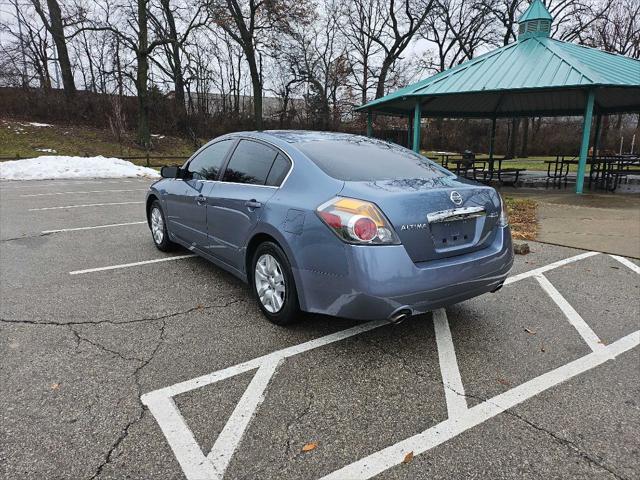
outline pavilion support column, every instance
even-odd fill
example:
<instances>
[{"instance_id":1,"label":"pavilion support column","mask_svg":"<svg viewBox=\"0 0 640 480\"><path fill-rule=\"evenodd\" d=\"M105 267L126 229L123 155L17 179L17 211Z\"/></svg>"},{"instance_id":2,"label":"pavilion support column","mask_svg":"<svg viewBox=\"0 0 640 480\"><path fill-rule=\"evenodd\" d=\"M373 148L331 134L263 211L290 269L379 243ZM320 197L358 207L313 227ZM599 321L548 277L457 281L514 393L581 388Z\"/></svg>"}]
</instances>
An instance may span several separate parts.
<instances>
[{"instance_id":1,"label":"pavilion support column","mask_svg":"<svg viewBox=\"0 0 640 480\"><path fill-rule=\"evenodd\" d=\"M421 131L421 105L419 100L415 105L413 120L413 151L417 153L421 152L420 151Z\"/></svg>"},{"instance_id":2,"label":"pavilion support column","mask_svg":"<svg viewBox=\"0 0 640 480\"><path fill-rule=\"evenodd\" d=\"M586 166L591 128L595 96L595 92L592 88L588 93L584 114L582 138L580 151L578 169L576 183L576 194L583 194L584 177L586 170Z\"/></svg>"},{"instance_id":3,"label":"pavilion support column","mask_svg":"<svg viewBox=\"0 0 640 480\"><path fill-rule=\"evenodd\" d=\"M370 109L367 113L367 122L366 133L367 137L372 137L373 135L373 115Z\"/></svg>"},{"instance_id":4,"label":"pavilion support column","mask_svg":"<svg viewBox=\"0 0 640 480\"><path fill-rule=\"evenodd\" d=\"M492 121L491 130L489 142L489 165L490 179L493 175L494 165L494 151L495 145L496 123L496 118L493 116Z\"/></svg>"},{"instance_id":5,"label":"pavilion support column","mask_svg":"<svg viewBox=\"0 0 640 480\"><path fill-rule=\"evenodd\" d=\"M407 132L407 148L412 148L412 139L413 119L413 115L409 114L407 118L408 118Z\"/></svg>"}]
</instances>

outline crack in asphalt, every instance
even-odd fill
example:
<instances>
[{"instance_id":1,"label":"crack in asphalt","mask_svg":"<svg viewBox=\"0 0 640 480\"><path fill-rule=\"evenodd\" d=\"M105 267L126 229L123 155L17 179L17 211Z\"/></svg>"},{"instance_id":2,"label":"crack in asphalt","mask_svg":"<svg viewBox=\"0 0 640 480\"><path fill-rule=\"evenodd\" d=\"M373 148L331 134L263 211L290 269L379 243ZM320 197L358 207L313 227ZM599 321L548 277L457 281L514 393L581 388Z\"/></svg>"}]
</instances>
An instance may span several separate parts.
<instances>
[{"instance_id":1,"label":"crack in asphalt","mask_svg":"<svg viewBox=\"0 0 640 480\"><path fill-rule=\"evenodd\" d=\"M140 422L144 417L146 410L140 399L142 392L142 386L140 382L140 373L155 357L165 340L165 332L167 324L166 319L159 319L161 323L159 331L160 333L158 340L152 352L146 360L136 359L142 363L134 370L133 375L136 387L136 397L138 408L138 414L131 420L127 423L109 449L106 453L102 462L97 467L94 474L89 478L92 480L98 478L102 473L104 469L113 459L115 453L124 440L128 437L130 429Z\"/></svg>"},{"instance_id":2,"label":"crack in asphalt","mask_svg":"<svg viewBox=\"0 0 640 480\"><path fill-rule=\"evenodd\" d=\"M297 415L291 420L287 422L286 427L286 454L288 457L291 453L291 431L292 427L308 414L311 410L312 405L314 400L313 392L310 391L309 379L307 375L305 382L305 396L308 400L306 405L301 413ZM294 458L298 457L300 453L294 455Z\"/></svg>"},{"instance_id":3,"label":"crack in asphalt","mask_svg":"<svg viewBox=\"0 0 640 480\"><path fill-rule=\"evenodd\" d=\"M198 305L185 310L174 312L156 317L134 319L120 322L115 322L111 320L72 322L59 322L49 321L43 322L27 320L0 319L0 322L7 324L21 324L54 326L67 328L72 334L78 347L83 341L100 350L115 356L127 362L134 362L138 363L132 375L136 388L137 413L124 427L106 452L102 461L96 468L94 474L89 478L92 480L98 478L102 473L104 469L114 458L114 454L122 443L128 436L131 428L144 418L146 410L140 399L142 394L141 375L142 371L155 357L165 340L165 332L168 320L178 316L198 311L228 307L232 305L247 301L241 298L215 305ZM146 322L161 322L159 330L160 334L154 347L147 359L135 357L129 357L115 350L109 348L80 334L75 327L80 326L92 326L104 324L117 325L135 324Z\"/></svg>"},{"instance_id":4,"label":"crack in asphalt","mask_svg":"<svg viewBox=\"0 0 640 480\"><path fill-rule=\"evenodd\" d=\"M543 427L535 423L510 409L505 409L498 415L508 415L523 422L534 429L547 435L555 442L572 450L578 454L581 458L590 464L601 468L620 480L628 480L627 478L619 474L603 463L603 460L588 452L578 444L572 441L559 436L554 432ZM443 384L443 387L457 395L467 398L489 403L498 407L501 407L489 398L467 392L462 393L449 386Z\"/></svg>"},{"instance_id":5,"label":"crack in asphalt","mask_svg":"<svg viewBox=\"0 0 640 480\"><path fill-rule=\"evenodd\" d=\"M0 240L0 243L15 241L20 240L25 240L48 236L55 234L57 232L40 232L42 233L35 234L31 234L17 237L13 237Z\"/></svg>"},{"instance_id":6,"label":"crack in asphalt","mask_svg":"<svg viewBox=\"0 0 640 480\"><path fill-rule=\"evenodd\" d=\"M118 351L109 348L101 344L86 337L80 335L78 331L74 327L74 325L67 324L70 330L73 334L76 339L76 342L79 347L81 342L85 342L103 351L116 356L120 358L125 361L132 361L143 362L144 360L140 358L136 357L129 357L125 356Z\"/></svg>"},{"instance_id":7,"label":"crack in asphalt","mask_svg":"<svg viewBox=\"0 0 640 480\"><path fill-rule=\"evenodd\" d=\"M195 311L200 311L221 308L226 308L234 304L246 302L246 299L235 299L222 304L210 305L198 305L191 308L154 317L146 317L135 319L119 321L108 320L88 321L72 321L68 322L42 321L19 319L0 318L0 323L11 324L42 325L49 326L77 326L96 325L109 324L114 326L148 322L154 322L169 319L174 317L191 313Z\"/></svg>"},{"instance_id":8,"label":"crack in asphalt","mask_svg":"<svg viewBox=\"0 0 640 480\"><path fill-rule=\"evenodd\" d=\"M536 424L511 410L505 410L503 413L511 416L523 422L538 431L546 434L552 438L555 442L572 450L580 456L584 460L588 462L589 464L594 465L606 471L619 480L628 480L627 478L621 475L608 466L604 464L604 460L588 452L575 442L559 436L554 432Z\"/></svg>"},{"instance_id":9,"label":"crack in asphalt","mask_svg":"<svg viewBox=\"0 0 640 480\"><path fill-rule=\"evenodd\" d=\"M519 420L538 431L546 434L555 442L572 450L590 464L600 468L606 471L619 480L629 480L621 475L605 464L602 459L590 453L573 441L561 437L554 432L534 423L521 415L516 413L511 409L507 409L500 413L508 415ZM400 361L404 370L432 383L437 383L428 378L425 374L408 363L404 357L400 355L395 351L388 350L373 340L367 339L362 339L367 343L373 346L383 353ZM489 398L467 392L463 393L448 385L440 381L439 385L455 394L468 399L474 399L483 402L487 402L499 406Z\"/></svg>"}]
</instances>

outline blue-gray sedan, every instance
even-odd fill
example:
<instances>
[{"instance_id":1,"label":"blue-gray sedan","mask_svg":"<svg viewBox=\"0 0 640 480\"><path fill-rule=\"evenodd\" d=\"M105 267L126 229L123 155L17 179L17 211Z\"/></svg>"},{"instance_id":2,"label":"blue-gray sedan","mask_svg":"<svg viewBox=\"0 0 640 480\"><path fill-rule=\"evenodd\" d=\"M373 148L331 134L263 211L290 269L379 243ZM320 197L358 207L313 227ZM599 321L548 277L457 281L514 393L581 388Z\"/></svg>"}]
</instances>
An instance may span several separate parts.
<instances>
[{"instance_id":1,"label":"blue-gray sedan","mask_svg":"<svg viewBox=\"0 0 640 480\"><path fill-rule=\"evenodd\" d=\"M395 144L355 135L298 131L239 132L214 139L196 152L182 167L163 167L161 180L152 185L147 196L147 217L155 245L164 252L180 244L249 283L265 317L280 325L294 322L302 311L359 319L388 319L393 322L500 289L513 263L512 241L504 204L495 189L459 178L426 158Z\"/></svg>"}]
</instances>

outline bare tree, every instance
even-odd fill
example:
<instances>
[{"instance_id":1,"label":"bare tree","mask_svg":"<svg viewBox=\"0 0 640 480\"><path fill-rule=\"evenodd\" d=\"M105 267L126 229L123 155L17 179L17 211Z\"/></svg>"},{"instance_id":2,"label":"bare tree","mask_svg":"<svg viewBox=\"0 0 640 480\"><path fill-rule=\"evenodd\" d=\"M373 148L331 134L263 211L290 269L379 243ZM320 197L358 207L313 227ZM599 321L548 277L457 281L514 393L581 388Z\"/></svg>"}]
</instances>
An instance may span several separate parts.
<instances>
[{"instance_id":1,"label":"bare tree","mask_svg":"<svg viewBox=\"0 0 640 480\"><path fill-rule=\"evenodd\" d=\"M385 21L384 11L380 0L354 0L350 2L342 2L335 0L330 8L340 17L339 27L347 42L350 50L349 61L355 88L360 96L359 104L367 103L369 89L375 86L371 79L377 77L378 69L375 65L375 60L382 49L373 39L381 36Z\"/></svg>"},{"instance_id":2,"label":"bare tree","mask_svg":"<svg viewBox=\"0 0 640 480\"><path fill-rule=\"evenodd\" d=\"M53 86L49 67L49 63L52 53L52 48L47 30L41 23L35 11L27 8L21 8L17 0L12 0L12 9L4 12L0 24L0 34L5 36L2 45L3 54L11 60L6 63L22 64L22 79L20 83L24 86L29 85L30 79L37 79L40 87L47 92ZM17 30L12 22L16 23L21 27ZM6 39L13 39L12 44ZM3 70L6 74L8 70Z\"/></svg>"},{"instance_id":3,"label":"bare tree","mask_svg":"<svg viewBox=\"0 0 640 480\"><path fill-rule=\"evenodd\" d=\"M436 0L402 0L398 1L388 0L388 2L383 2L386 6L383 28L378 35L372 37L373 41L379 45L384 54L378 75L375 98L379 98L385 95L385 91L388 87L387 82L389 72L400 58L418 31L432 12Z\"/></svg>"},{"instance_id":4,"label":"bare tree","mask_svg":"<svg viewBox=\"0 0 640 480\"><path fill-rule=\"evenodd\" d=\"M185 84L183 64L184 48L192 33L197 29L206 25L210 21L209 12L204 3L199 0L173 3L169 0L160 0L160 12L156 13L151 9L149 16L151 23L158 38L166 38L170 42L163 45L163 49L166 65L154 57L150 57L154 62L169 78L173 82L174 100L179 118L178 125L179 129L184 131L188 128L185 122L186 118Z\"/></svg>"},{"instance_id":5,"label":"bare tree","mask_svg":"<svg viewBox=\"0 0 640 480\"><path fill-rule=\"evenodd\" d=\"M67 39L65 35L62 12L60 5L57 0L47 0L47 8L46 12L40 0L31 0L34 7L47 31L50 33L56 46L58 63L60 67L63 85L65 94L69 97L75 95L76 90L75 83L67 46Z\"/></svg>"},{"instance_id":6,"label":"bare tree","mask_svg":"<svg viewBox=\"0 0 640 480\"><path fill-rule=\"evenodd\" d=\"M269 35L275 31L286 32L293 21L301 21L306 18L308 5L303 1L289 0L212 0L210 6L213 17L217 25L227 33L242 49L249 69L253 90L254 116L256 129L261 130L263 126L262 110L263 98L263 87L264 83L261 69L260 46L270 41Z\"/></svg>"},{"instance_id":7,"label":"bare tree","mask_svg":"<svg viewBox=\"0 0 640 480\"><path fill-rule=\"evenodd\" d=\"M494 35L489 14L490 8L487 4L479 2L470 2L466 0L437 0L433 15L429 16L420 32L422 37L435 44L437 49L437 58L435 66L438 71L442 71L466 60L473 58L479 49L492 43L494 39Z\"/></svg>"},{"instance_id":8,"label":"bare tree","mask_svg":"<svg viewBox=\"0 0 640 480\"><path fill-rule=\"evenodd\" d=\"M606 51L628 56L636 59L640 59L640 1L614 0L608 9L607 14L599 17L586 28L577 35L580 43L591 47L600 48Z\"/></svg>"},{"instance_id":9,"label":"bare tree","mask_svg":"<svg viewBox=\"0 0 640 480\"><path fill-rule=\"evenodd\" d=\"M346 45L338 27L338 19L334 11L325 8L317 13L315 22L311 25L303 25L291 33L290 37L291 41L286 46L282 57L289 69L290 74L284 84L284 91L290 94L291 87L299 82L309 87L305 96L314 124L323 129L328 128L331 122L335 125L340 116L338 101L338 92L344 85L349 74Z\"/></svg>"}]
</instances>

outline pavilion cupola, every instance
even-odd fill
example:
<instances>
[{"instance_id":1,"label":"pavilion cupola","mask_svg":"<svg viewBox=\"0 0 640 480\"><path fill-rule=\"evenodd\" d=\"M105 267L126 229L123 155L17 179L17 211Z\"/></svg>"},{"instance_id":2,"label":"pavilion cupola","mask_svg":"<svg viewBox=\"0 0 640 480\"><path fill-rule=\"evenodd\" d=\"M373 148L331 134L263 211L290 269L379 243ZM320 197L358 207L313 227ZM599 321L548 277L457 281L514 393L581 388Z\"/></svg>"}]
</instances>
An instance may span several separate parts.
<instances>
[{"instance_id":1,"label":"pavilion cupola","mask_svg":"<svg viewBox=\"0 0 640 480\"><path fill-rule=\"evenodd\" d=\"M551 25L553 18L544 4L541 0L532 0L529 6L519 19L518 40L522 40L533 37L550 37Z\"/></svg>"}]
</instances>

